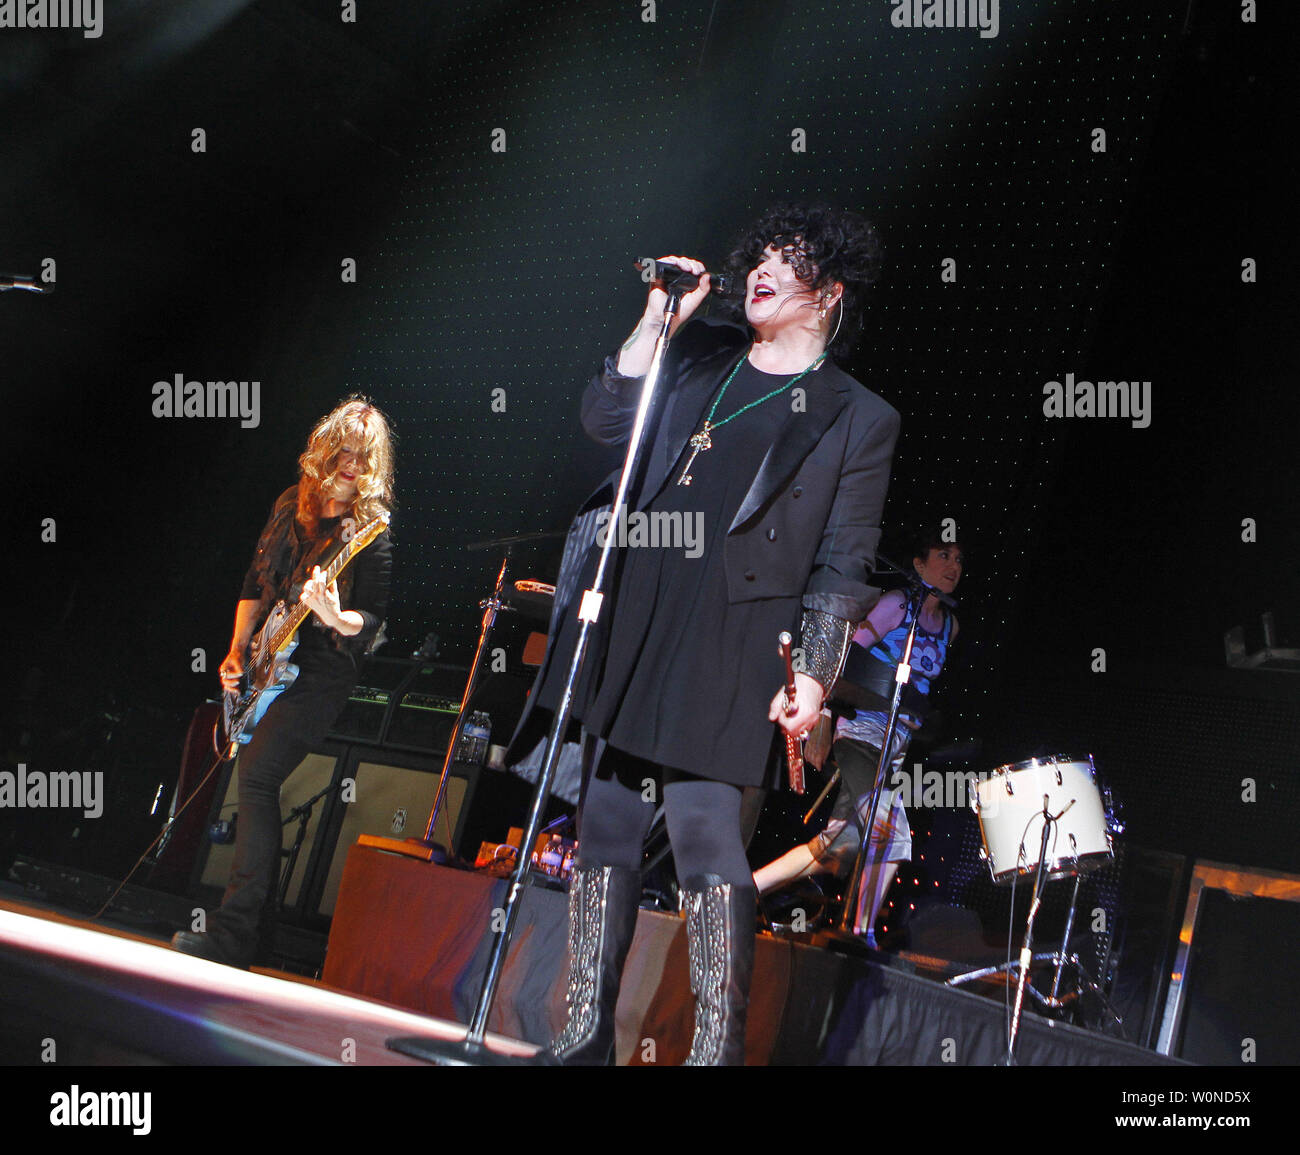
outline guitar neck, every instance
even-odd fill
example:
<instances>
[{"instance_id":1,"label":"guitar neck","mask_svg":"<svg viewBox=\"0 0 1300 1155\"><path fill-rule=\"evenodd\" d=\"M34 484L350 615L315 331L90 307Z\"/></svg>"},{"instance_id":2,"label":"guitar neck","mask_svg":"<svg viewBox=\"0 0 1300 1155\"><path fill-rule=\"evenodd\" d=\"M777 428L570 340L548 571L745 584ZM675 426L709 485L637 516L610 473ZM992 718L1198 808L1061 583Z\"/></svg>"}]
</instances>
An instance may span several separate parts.
<instances>
[{"instance_id":1,"label":"guitar neck","mask_svg":"<svg viewBox=\"0 0 1300 1155\"><path fill-rule=\"evenodd\" d=\"M309 606L299 601L293 608L264 651L269 661L286 646L311 611ZM323 579L326 586L331 585L356 554L370 542L377 533L356 537L343 547L323 573Z\"/></svg>"}]
</instances>

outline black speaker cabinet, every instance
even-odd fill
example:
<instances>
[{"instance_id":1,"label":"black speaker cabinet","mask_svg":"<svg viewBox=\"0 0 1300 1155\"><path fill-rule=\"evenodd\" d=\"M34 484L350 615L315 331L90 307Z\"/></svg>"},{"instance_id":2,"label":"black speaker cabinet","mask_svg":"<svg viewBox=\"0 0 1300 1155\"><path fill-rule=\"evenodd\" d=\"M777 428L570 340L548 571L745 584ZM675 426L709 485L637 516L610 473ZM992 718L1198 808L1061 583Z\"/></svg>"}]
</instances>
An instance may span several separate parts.
<instances>
[{"instance_id":1,"label":"black speaker cabinet","mask_svg":"<svg viewBox=\"0 0 1300 1155\"><path fill-rule=\"evenodd\" d=\"M1300 952L1300 876L1199 861L1192 872L1177 955L1169 985L1158 1050L1197 1063L1230 1066L1300 1065L1300 993L1292 977L1293 961Z\"/></svg>"},{"instance_id":2,"label":"black speaker cabinet","mask_svg":"<svg viewBox=\"0 0 1300 1155\"><path fill-rule=\"evenodd\" d=\"M1121 843L1118 852L1122 861L1120 900L1109 962L1095 977L1104 982L1108 970L1111 978L1110 1002L1124 1022L1123 1036L1148 1049L1155 1049L1174 964L1193 862L1185 856Z\"/></svg>"}]
</instances>

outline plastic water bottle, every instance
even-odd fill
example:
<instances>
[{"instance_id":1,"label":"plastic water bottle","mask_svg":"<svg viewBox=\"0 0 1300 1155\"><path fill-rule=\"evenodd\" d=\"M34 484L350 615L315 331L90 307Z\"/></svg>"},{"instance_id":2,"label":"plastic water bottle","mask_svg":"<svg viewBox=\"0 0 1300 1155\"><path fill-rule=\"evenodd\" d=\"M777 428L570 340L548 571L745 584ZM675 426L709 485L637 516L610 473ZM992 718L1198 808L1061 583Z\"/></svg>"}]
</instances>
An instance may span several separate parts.
<instances>
[{"instance_id":1,"label":"plastic water bottle","mask_svg":"<svg viewBox=\"0 0 1300 1155\"><path fill-rule=\"evenodd\" d=\"M460 752L460 761L481 765L486 757L491 729L488 715L481 712L474 712L467 720L463 729Z\"/></svg>"},{"instance_id":2,"label":"plastic water bottle","mask_svg":"<svg viewBox=\"0 0 1300 1155\"><path fill-rule=\"evenodd\" d=\"M544 873L553 877L558 876L561 870L563 851L563 846L558 835L553 834L542 852L540 865Z\"/></svg>"}]
</instances>

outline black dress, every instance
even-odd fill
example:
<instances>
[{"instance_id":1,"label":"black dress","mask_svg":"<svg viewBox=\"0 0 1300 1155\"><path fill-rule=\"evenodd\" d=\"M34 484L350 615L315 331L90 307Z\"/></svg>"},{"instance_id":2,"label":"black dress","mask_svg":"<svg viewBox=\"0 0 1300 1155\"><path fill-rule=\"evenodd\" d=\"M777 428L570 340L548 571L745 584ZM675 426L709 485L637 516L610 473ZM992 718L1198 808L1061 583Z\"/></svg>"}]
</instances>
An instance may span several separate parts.
<instances>
[{"instance_id":1,"label":"black dress","mask_svg":"<svg viewBox=\"0 0 1300 1155\"><path fill-rule=\"evenodd\" d=\"M690 486L677 484L692 451L689 444L643 512L670 526L669 515L680 515L681 538L622 551L618 584L606 640L603 671L580 713L585 726L618 750L709 779L741 785L761 784L777 728L767 717L769 704L785 675L776 647L781 630L797 633L800 611L799 597L733 602L729 599L723 547L727 532L769 447L790 410L792 374L765 374L744 360L714 414L715 424L777 389L782 390L712 432L712 447L693 459ZM660 428L649 452L661 453L670 436Z\"/></svg>"}]
</instances>

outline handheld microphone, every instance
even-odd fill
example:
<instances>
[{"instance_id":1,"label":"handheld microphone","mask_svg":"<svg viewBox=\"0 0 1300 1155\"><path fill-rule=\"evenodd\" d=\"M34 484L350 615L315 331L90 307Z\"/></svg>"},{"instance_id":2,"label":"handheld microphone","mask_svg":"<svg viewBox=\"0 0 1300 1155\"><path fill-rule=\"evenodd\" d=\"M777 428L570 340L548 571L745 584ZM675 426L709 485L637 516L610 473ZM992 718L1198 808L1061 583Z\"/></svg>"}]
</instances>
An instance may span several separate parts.
<instances>
[{"instance_id":1,"label":"handheld microphone","mask_svg":"<svg viewBox=\"0 0 1300 1155\"><path fill-rule=\"evenodd\" d=\"M671 263L643 258L635 264L643 276L653 262L653 279L661 281L668 288L680 288L688 292L699 285L698 275ZM746 290L745 279L726 274L710 273L711 285L711 295L733 298L743 298Z\"/></svg>"}]
</instances>

